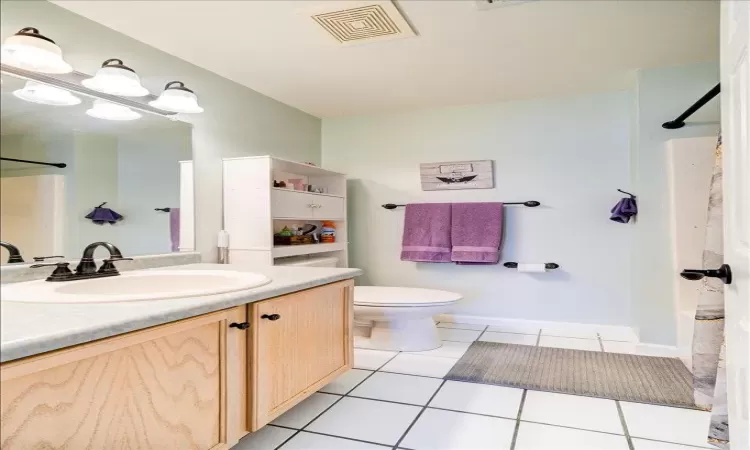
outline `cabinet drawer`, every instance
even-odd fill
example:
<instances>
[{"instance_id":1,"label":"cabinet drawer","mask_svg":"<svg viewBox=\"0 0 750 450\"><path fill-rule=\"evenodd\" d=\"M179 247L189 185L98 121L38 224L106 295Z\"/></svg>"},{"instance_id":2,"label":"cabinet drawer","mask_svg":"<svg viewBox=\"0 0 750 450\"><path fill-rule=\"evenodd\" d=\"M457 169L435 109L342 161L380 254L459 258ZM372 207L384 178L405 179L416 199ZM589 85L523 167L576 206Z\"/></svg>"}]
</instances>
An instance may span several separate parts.
<instances>
[{"instance_id":1,"label":"cabinet drawer","mask_svg":"<svg viewBox=\"0 0 750 450\"><path fill-rule=\"evenodd\" d=\"M274 218L313 219L313 209L314 199L312 195L303 192L279 189L274 189L271 194L271 202L272 214Z\"/></svg>"},{"instance_id":2,"label":"cabinet drawer","mask_svg":"<svg viewBox=\"0 0 750 450\"><path fill-rule=\"evenodd\" d=\"M315 196L314 201L313 214L316 219L341 219L345 217L345 207L343 198L324 196Z\"/></svg>"}]
</instances>

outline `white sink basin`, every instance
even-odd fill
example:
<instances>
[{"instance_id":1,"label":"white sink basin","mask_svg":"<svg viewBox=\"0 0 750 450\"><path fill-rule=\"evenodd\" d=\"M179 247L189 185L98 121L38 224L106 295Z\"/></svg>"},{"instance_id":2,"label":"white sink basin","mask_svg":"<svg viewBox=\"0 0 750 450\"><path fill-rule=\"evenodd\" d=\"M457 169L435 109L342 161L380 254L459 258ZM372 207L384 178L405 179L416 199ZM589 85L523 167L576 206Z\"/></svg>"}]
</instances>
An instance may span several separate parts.
<instances>
[{"instance_id":1,"label":"white sink basin","mask_svg":"<svg viewBox=\"0 0 750 450\"><path fill-rule=\"evenodd\" d=\"M137 271L125 272L118 276L63 282L49 282L42 280L10 284L0 286L0 299L4 301L37 303L107 303L192 297L248 290L268 283L272 280L262 274L232 271L210 270L158 270L154 271Z\"/></svg>"}]
</instances>

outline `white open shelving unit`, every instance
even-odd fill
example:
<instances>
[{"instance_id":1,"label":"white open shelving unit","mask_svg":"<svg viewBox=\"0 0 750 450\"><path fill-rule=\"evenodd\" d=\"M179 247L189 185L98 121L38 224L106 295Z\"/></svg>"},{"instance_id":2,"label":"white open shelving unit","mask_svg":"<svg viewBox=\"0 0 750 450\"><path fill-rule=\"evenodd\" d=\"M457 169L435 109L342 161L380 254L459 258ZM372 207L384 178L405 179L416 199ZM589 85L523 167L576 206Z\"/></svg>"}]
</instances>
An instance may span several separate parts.
<instances>
[{"instance_id":1,"label":"white open shelving unit","mask_svg":"<svg viewBox=\"0 0 750 450\"><path fill-rule=\"evenodd\" d=\"M229 263L243 263L267 265L279 264L292 258L299 259L326 257L337 257L339 267L348 267L347 237L346 178L344 174L323 169L319 167L268 156L223 158L223 196L224 228L229 234ZM273 235L285 226L311 224L320 227L323 221L331 221L336 223L336 242L304 245L274 246ZM302 179L303 183L326 188L327 193L317 193L273 187L274 180L285 181L289 179Z\"/></svg>"}]
</instances>

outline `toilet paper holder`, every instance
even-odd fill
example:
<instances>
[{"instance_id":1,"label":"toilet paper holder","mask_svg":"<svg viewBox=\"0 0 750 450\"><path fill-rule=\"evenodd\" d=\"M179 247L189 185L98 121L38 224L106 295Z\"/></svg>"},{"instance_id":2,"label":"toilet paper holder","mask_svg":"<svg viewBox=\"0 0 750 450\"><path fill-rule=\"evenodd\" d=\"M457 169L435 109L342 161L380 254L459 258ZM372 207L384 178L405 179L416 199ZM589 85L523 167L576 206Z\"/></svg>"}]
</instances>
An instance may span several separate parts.
<instances>
[{"instance_id":1,"label":"toilet paper holder","mask_svg":"<svg viewBox=\"0 0 750 450\"><path fill-rule=\"evenodd\" d=\"M555 263L545 263L545 269L550 270L557 269L560 267L559 264ZM507 268L517 268L518 266L518 262L507 262L502 265Z\"/></svg>"}]
</instances>

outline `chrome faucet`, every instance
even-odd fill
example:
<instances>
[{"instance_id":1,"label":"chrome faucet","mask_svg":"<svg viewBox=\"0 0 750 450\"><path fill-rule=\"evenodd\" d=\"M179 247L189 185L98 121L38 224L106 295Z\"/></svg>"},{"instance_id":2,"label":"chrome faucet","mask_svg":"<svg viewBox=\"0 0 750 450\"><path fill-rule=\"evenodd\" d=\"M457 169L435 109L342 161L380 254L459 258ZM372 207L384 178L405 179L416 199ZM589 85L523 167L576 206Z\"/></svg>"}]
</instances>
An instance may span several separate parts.
<instances>
[{"instance_id":1,"label":"chrome faucet","mask_svg":"<svg viewBox=\"0 0 750 450\"><path fill-rule=\"evenodd\" d=\"M9 258L7 263L15 263L24 262L19 250L16 246L8 242L0 241L0 245L8 250L9 254Z\"/></svg>"},{"instance_id":2,"label":"chrome faucet","mask_svg":"<svg viewBox=\"0 0 750 450\"><path fill-rule=\"evenodd\" d=\"M112 262L116 261L131 260L133 258L124 258L118 248L113 244L106 242L96 242L89 245L84 249L82 257L75 271L76 276L96 274L109 275L115 275L119 274ZM93 257L96 249L100 246L106 248L110 254L110 258L103 260L103 264L98 271Z\"/></svg>"}]
</instances>

